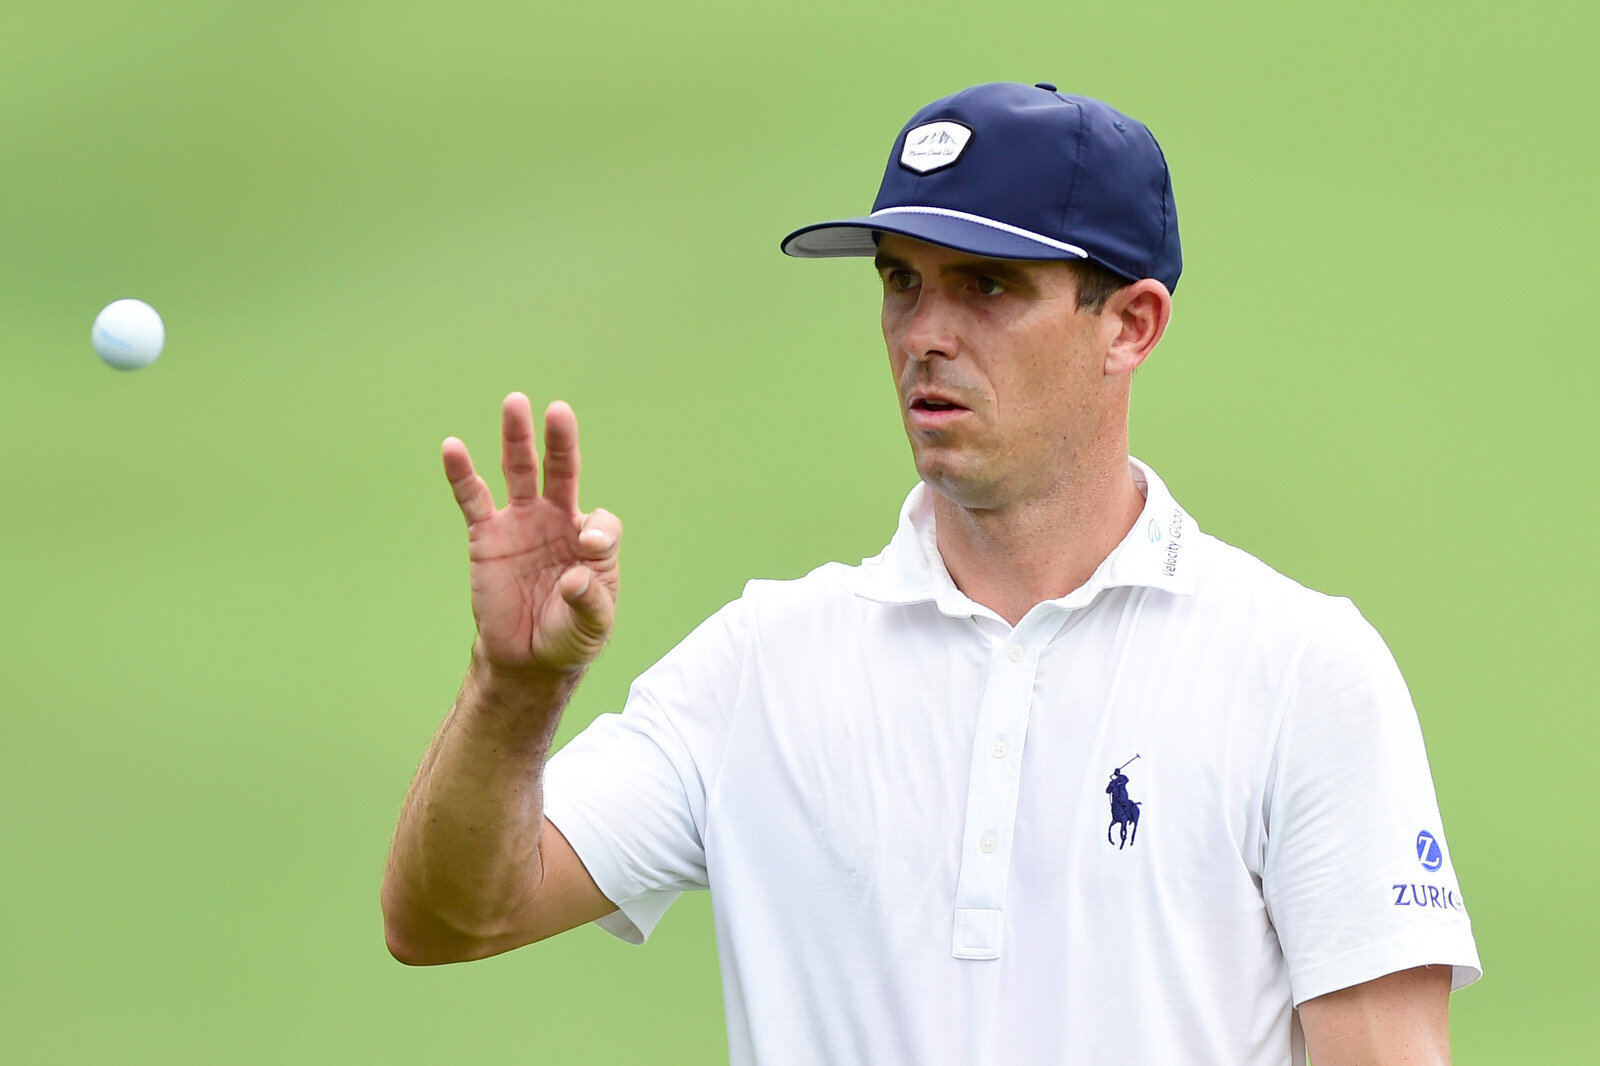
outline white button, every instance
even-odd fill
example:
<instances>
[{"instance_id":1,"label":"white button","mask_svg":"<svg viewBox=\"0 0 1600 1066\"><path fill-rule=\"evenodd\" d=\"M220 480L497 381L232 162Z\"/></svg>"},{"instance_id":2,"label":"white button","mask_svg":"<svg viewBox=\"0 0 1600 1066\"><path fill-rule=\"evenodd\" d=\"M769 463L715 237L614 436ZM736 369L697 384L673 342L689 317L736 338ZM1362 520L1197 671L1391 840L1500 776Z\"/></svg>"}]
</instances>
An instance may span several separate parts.
<instances>
[{"instance_id":1,"label":"white button","mask_svg":"<svg viewBox=\"0 0 1600 1066\"><path fill-rule=\"evenodd\" d=\"M979 838L979 850L985 854L989 854L995 851L998 842L994 833L990 832L986 832Z\"/></svg>"},{"instance_id":2,"label":"white button","mask_svg":"<svg viewBox=\"0 0 1600 1066\"><path fill-rule=\"evenodd\" d=\"M1023 647L1019 644L1012 645L1008 652L1008 658L1013 662L1020 662L1023 658L1025 653Z\"/></svg>"},{"instance_id":3,"label":"white button","mask_svg":"<svg viewBox=\"0 0 1600 1066\"><path fill-rule=\"evenodd\" d=\"M1003 759L1006 755L1008 751L1008 746L1004 738L996 737L992 742L989 749L992 757L996 759Z\"/></svg>"}]
</instances>

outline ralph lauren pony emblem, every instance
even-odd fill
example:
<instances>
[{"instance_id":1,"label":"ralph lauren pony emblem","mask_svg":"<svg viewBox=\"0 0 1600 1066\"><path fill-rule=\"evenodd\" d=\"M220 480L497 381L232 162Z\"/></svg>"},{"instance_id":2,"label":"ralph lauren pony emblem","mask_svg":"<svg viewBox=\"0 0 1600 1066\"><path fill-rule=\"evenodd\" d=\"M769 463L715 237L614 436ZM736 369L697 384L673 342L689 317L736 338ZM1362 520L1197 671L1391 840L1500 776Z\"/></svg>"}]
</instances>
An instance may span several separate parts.
<instances>
[{"instance_id":1,"label":"ralph lauren pony emblem","mask_svg":"<svg viewBox=\"0 0 1600 1066\"><path fill-rule=\"evenodd\" d=\"M1113 771L1105 791L1110 797L1111 820L1107 832L1108 844L1114 844L1121 850L1135 841L1141 804L1130 799L1126 791L1130 780L1122 771L1140 756L1136 753L1134 757ZM1120 840L1113 840L1112 835L1120 826Z\"/></svg>"}]
</instances>

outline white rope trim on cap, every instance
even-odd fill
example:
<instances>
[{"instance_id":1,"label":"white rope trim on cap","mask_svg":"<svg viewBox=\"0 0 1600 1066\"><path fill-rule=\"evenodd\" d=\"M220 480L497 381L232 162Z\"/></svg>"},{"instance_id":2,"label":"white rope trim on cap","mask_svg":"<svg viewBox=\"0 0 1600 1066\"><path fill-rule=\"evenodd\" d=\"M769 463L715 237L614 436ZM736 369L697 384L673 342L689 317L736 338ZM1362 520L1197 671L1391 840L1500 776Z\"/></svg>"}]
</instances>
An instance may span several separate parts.
<instances>
[{"instance_id":1,"label":"white rope trim on cap","mask_svg":"<svg viewBox=\"0 0 1600 1066\"><path fill-rule=\"evenodd\" d=\"M1080 247L998 221L956 210L932 207L907 206L881 209L872 213L869 217L874 219L895 214L922 214L949 217L989 227L1016 236L1022 237L1074 255L1081 258L1088 258L1087 252Z\"/></svg>"}]
</instances>

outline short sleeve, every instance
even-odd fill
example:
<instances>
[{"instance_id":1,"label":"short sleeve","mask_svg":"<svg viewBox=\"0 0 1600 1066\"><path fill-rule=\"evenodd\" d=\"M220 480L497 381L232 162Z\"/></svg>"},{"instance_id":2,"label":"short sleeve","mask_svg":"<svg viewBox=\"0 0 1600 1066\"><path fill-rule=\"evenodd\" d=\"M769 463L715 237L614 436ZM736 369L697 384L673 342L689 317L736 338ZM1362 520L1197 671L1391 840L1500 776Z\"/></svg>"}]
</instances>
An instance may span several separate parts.
<instances>
[{"instance_id":1,"label":"short sleeve","mask_svg":"<svg viewBox=\"0 0 1600 1066\"><path fill-rule=\"evenodd\" d=\"M1287 699L1269 787L1262 879L1264 896L1287 961L1295 1003L1407 968L1448 964L1454 968L1453 987L1460 988L1482 974L1465 905L1446 841L1417 716L1403 678L1382 639L1348 601L1337 601L1330 617L1304 645Z\"/></svg>"},{"instance_id":2,"label":"short sleeve","mask_svg":"<svg viewBox=\"0 0 1600 1066\"><path fill-rule=\"evenodd\" d=\"M544 779L544 813L566 837L604 895L619 907L617 912L596 923L628 943L642 944L673 901L685 890L706 888L704 832L708 785L724 745L742 659L738 603L720 610L634 682L623 712L601 715L548 761Z\"/></svg>"}]
</instances>

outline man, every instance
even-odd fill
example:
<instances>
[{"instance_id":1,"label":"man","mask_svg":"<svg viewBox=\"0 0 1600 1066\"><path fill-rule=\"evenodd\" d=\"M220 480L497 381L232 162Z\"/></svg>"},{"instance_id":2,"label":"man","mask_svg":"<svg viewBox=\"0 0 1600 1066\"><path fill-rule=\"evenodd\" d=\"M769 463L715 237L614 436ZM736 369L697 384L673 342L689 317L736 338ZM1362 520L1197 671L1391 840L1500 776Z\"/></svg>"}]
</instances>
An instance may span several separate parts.
<instances>
[{"instance_id":1,"label":"man","mask_svg":"<svg viewBox=\"0 0 1600 1066\"><path fill-rule=\"evenodd\" d=\"M636 682L623 714L603 716L545 765L560 710L612 625L620 525L607 511L579 511L576 419L562 403L548 409L542 495L527 400L510 396L502 414L508 506L498 510L459 440L445 442L444 466L468 525L478 643L461 694L425 757L402 814L383 888L389 946L405 962L482 958L590 921L639 943L681 890L710 887L735 1063L1177 1063L1284 1066L1312 1053L1318 1065L1448 1061L1447 992L1477 977L1478 960L1447 854L1415 712L1387 648L1348 602L1314 594L1203 533L1126 443L1130 377L1163 336L1182 261L1167 163L1145 126L1101 103L1043 86L983 85L936 102L915 115L896 141L872 215L800 229L783 242L790 255L874 255L883 286L882 330L919 482L884 553L854 568L832 563L795 582L754 582Z\"/></svg>"}]
</instances>

